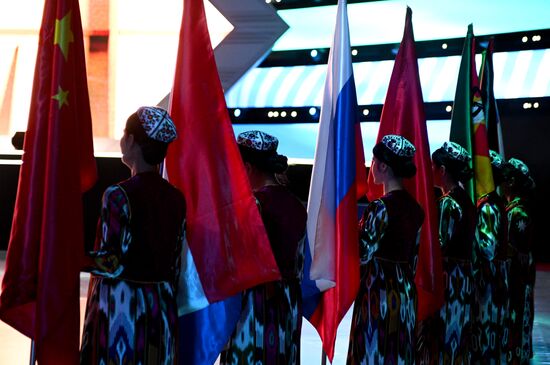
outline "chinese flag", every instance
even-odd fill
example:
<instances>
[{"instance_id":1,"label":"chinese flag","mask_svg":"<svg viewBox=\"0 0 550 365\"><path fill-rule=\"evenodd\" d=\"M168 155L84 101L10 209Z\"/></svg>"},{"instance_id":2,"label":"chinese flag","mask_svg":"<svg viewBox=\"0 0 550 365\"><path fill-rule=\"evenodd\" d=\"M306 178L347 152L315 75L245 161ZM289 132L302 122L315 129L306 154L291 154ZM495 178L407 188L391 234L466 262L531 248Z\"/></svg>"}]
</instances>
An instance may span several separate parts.
<instances>
[{"instance_id":1,"label":"chinese flag","mask_svg":"<svg viewBox=\"0 0 550 365\"><path fill-rule=\"evenodd\" d=\"M0 301L0 318L13 327L35 341L36 355L39 364L77 364L79 360L79 271L84 249L82 202L82 193L96 182L96 170L93 149L90 108L87 87L83 38L78 0L46 0L40 34L28 126L26 133L15 208Z\"/></svg>"}]
</instances>

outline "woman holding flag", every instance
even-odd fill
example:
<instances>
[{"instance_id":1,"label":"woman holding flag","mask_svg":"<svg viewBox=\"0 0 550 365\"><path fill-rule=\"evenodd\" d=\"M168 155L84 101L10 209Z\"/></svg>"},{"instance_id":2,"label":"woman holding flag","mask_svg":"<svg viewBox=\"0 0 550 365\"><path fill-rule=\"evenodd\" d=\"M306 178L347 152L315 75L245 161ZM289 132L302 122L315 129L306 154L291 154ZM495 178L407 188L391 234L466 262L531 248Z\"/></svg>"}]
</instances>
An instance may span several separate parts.
<instances>
[{"instance_id":1,"label":"woman holding flag","mask_svg":"<svg viewBox=\"0 0 550 365\"><path fill-rule=\"evenodd\" d=\"M508 259L507 222L504 199L495 190L481 196L477 202L477 226L474 244L474 261L475 299L473 312L472 355L472 364L506 364L509 332L507 328L509 313L509 271L510 263ZM497 152L490 150L492 172L495 188L503 183L505 162Z\"/></svg>"},{"instance_id":2,"label":"woman holding flag","mask_svg":"<svg viewBox=\"0 0 550 365\"><path fill-rule=\"evenodd\" d=\"M475 300L473 306L472 329L472 363L478 364L506 362L502 355L506 355L507 335L504 331L504 319L507 314L508 279L507 260L507 224L504 201L495 190L481 196L477 201L477 224L473 252L473 260L475 287ZM493 178L495 186L499 186L502 182L503 177L502 173L504 162L498 153L491 150L490 154Z\"/></svg>"},{"instance_id":3,"label":"woman holding flag","mask_svg":"<svg viewBox=\"0 0 550 365\"><path fill-rule=\"evenodd\" d=\"M461 185L473 177L473 172L469 165L471 158L470 154L461 146L453 142L446 142L432 154L432 163L434 175L434 184L442 190L443 194L439 200L439 234L443 260L443 266L446 283L444 303L440 312L443 328L441 335L439 359L439 364L468 364L470 360L471 328L471 309L473 292L472 251L475 232L476 216L475 208L471 199Z\"/></svg>"},{"instance_id":4,"label":"woman holding flag","mask_svg":"<svg viewBox=\"0 0 550 365\"><path fill-rule=\"evenodd\" d=\"M307 212L303 205L286 187L281 184L280 174L284 173L288 166L286 157L277 153L278 142L277 138L261 131L252 130L239 134L237 141L250 183L255 196L277 265L281 274L281 280L260 285L246 291L243 296L242 311L239 322L220 358L220 365L236 364L258 364L300 364L300 343L302 319L302 301L300 284L303 272Z\"/></svg>"},{"instance_id":5,"label":"woman holding flag","mask_svg":"<svg viewBox=\"0 0 550 365\"><path fill-rule=\"evenodd\" d=\"M510 277L510 290L512 294L510 298L511 325L509 342L510 348L508 363L513 364L528 364L532 354L532 336L534 313L534 301L535 265L532 250L533 221L528 206L527 198L535 186L534 181L526 164L520 160L512 158L506 163L504 193L508 202L506 209L508 221L508 241L511 248L511 259L512 263Z\"/></svg>"},{"instance_id":6,"label":"woman holding flag","mask_svg":"<svg viewBox=\"0 0 550 365\"><path fill-rule=\"evenodd\" d=\"M397 363L413 364L415 360L415 331L417 298L414 280L415 264L418 248L418 237L424 218L423 210L413 197L404 189L402 179L412 177L417 173L413 160L415 148L406 138L396 135L386 135L373 149L373 162L372 167L374 182L384 186L384 195L368 205L359 223L360 229L360 244L361 275L360 288L355 301L347 360L347 364L374 364Z\"/></svg>"},{"instance_id":7,"label":"woman holding flag","mask_svg":"<svg viewBox=\"0 0 550 365\"><path fill-rule=\"evenodd\" d=\"M177 306L175 296L175 285L179 268L179 260L182 244L186 205L182 193L160 176L158 167L165 157L168 146L177 136L174 124L166 111L156 107L142 107L129 117L120 144L123 163L131 169L131 178L107 188L103 196L103 202L94 252L89 253L88 271L92 271L82 338L81 364L120 364L129 362L147 364L176 364Z\"/></svg>"}]
</instances>

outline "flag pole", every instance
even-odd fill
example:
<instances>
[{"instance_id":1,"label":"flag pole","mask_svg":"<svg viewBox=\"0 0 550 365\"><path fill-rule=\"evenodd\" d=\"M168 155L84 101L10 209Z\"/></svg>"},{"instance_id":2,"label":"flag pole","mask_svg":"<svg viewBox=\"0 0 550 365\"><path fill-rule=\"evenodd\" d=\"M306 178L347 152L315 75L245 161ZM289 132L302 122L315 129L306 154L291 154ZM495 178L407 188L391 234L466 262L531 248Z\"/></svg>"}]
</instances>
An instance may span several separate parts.
<instances>
[{"instance_id":1,"label":"flag pole","mask_svg":"<svg viewBox=\"0 0 550 365\"><path fill-rule=\"evenodd\" d=\"M321 365L326 365L327 358L326 354L324 350L322 350L321 363Z\"/></svg>"},{"instance_id":2,"label":"flag pole","mask_svg":"<svg viewBox=\"0 0 550 365\"><path fill-rule=\"evenodd\" d=\"M31 340L31 344L30 357L29 364L31 365L35 365L36 361L35 354L35 341L33 340Z\"/></svg>"}]
</instances>

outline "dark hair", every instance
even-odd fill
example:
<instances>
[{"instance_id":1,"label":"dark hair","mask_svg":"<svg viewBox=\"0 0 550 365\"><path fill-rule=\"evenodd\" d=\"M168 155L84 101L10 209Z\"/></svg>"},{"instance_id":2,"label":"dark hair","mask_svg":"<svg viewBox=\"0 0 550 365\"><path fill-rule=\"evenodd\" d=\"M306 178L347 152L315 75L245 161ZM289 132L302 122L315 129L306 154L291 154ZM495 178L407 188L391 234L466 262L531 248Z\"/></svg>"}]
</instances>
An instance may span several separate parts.
<instances>
[{"instance_id":1,"label":"dark hair","mask_svg":"<svg viewBox=\"0 0 550 365\"><path fill-rule=\"evenodd\" d=\"M473 177L473 170L466 161L462 161L452 157L451 155L442 148L440 148L433 152L432 157L432 161L438 166L445 166L447 173L456 181L460 182L465 183Z\"/></svg>"},{"instance_id":2,"label":"dark hair","mask_svg":"<svg viewBox=\"0 0 550 365\"><path fill-rule=\"evenodd\" d=\"M134 113L128 117L125 129L125 133L132 134L136 142L140 147L145 161L151 165L157 165L161 163L166 156L168 145L168 143L158 141L151 138L147 135L137 114L138 113Z\"/></svg>"},{"instance_id":3,"label":"dark hair","mask_svg":"<svg viewBox=\"0 0 550 365\"><path fill-rule=\"evenodd\" d=\"M239 148L243 161L249 163L253 165L260 170L266 172L277 174L282 174L287 170L288 166L288 160L286 156L278 154L276 151L259 151L239 144Z\"/></svg>"},{"instance_id":4,"label":"dark hair","mask_svg":"<svg viewBox=\"0 0 550 365\"><path fill-rule=\"evenodd\" d=\"M379 141L373 149L373 155L379 160L385 163L390 166L392 170L395 177L402 178L408 178L413 177L416 173L416 167L413 161L413 157L407 157L399 156L392 151L383 143Z\"/></svg>"},{"instance_id":5,"label":"dark hair","mask_svg":"<svg viewBox=\"0 0 550 365\"><path fill-rule=\"evenodd\" d=\"M519 195L527 195L534 187L534 183L533 179L525 175L511 164L507 162L503 165L502 174L504 181L508 186L512 193Z\"/></svg>"},{"instance_id":6,"label":"dark hair","mask_svg":"<svg viewBox=\"0 0 550 365\"><path fill-rule=\"evenodd\" d=\"M495 186L495 187L500 185L504 180L504 168L505 170L504 164L497 167L495 164L491 164L492 168L492 173Z\"/></svg>"}]
</instances>

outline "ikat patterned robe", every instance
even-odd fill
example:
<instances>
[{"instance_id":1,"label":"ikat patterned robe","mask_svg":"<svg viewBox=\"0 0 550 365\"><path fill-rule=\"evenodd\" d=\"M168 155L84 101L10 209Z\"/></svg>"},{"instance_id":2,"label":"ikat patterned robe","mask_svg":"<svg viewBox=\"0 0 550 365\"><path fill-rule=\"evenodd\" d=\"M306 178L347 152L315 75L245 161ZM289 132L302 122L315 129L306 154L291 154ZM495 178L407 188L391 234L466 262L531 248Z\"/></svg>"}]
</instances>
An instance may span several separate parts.
<instances>
[{"instance_id":1,"label":"ikat patterned robe","mask_svg":"<svg viewBox=\"0 0 550 365\"><path fill-rule=\"evenodd\" d=\"M89 287L81 351L81 364L108 365L113 364L175 364L177 360L176 338L177 328L177 309L174 289L179 267L179 258L182 244L185 207L183 195L156 172L135 175L130 179L108 188L104 193L95 251L90 254L94 259L90 269L93 273Z\"/></svg>"},{"instance_id":2,"label":"ikat patterned robe","mask_svg":"<svg viewBox=\"0 0 550 365\"><path fill-rule=\"evenodd\" d=\"M532 337L534 314L534 303L535 265L532 253L532 240L533 222L525 201L518 197L509 202L506 208L508 220L508 238L511 248L511 258L512 262L510 280L510 290L512 294L510 300L510 343L509 364L528 364L532 353Z\"/></svg>"},{"instance_id":3,"label":"ikat patterned robe","mask_svg":"<svg viewBox=\"0 0 550 365\"><path fill-rule=\"evenodd\" d=\"M509 302L508 282L510 262L507 258L507 220L504 202L495 191L482 196L477 203L477 226L473 250L474 254L474 279L475 299L473 304L472 323L472 364L506 364L507 349L509 332L508 328Z\"/></svg>"},{"instance_id":4,"label":"ikat patterned robe","mask_svg":"<svg viewBox=\"0 0 550 365\"><path fill-rule=\"evenodd\" d=\"M276 364L285 365L300 364L300 345L302 318L302 301L300 283L302 277L305 251L304 243L307 213L301 202L286 188L280 185L268 185L255 192L263 222L265 226L277 264L282 276L282 280L263 284L246 291L243 296L242 313L236 328L220 357L220 365L261 365Z\"/></svg>"},{"instance_id":5,"label":"ikat patterned robe","mask_svg":"<svg viewBox=\"0 0 550 365\"><path fill-rule=\"evenodd\" d=\"M361 274L360 287L354 305L347 364L415 364L415 331L417 296L414 280L414 273L420 229L424 219L424 212L414 198L404 190L395 190L369 204L359 224L360 230L360 241Z\"/></svg>"},{"instance_id":6,"label":"ikat patterned robe","mask_svg":"<svg viewBox=\"0 0 550 365\"><path fill-rule=\"evenodd\" d=\"M472 251L475 229L475 208L470 198L462 188L456 187L439 199L439 235L442 251L445 286L445 301L440 312L441 321L443 328L440 341L439 364L470 364L472 303L474 294L473 287Z\"/></svg>"}]
</instances>

